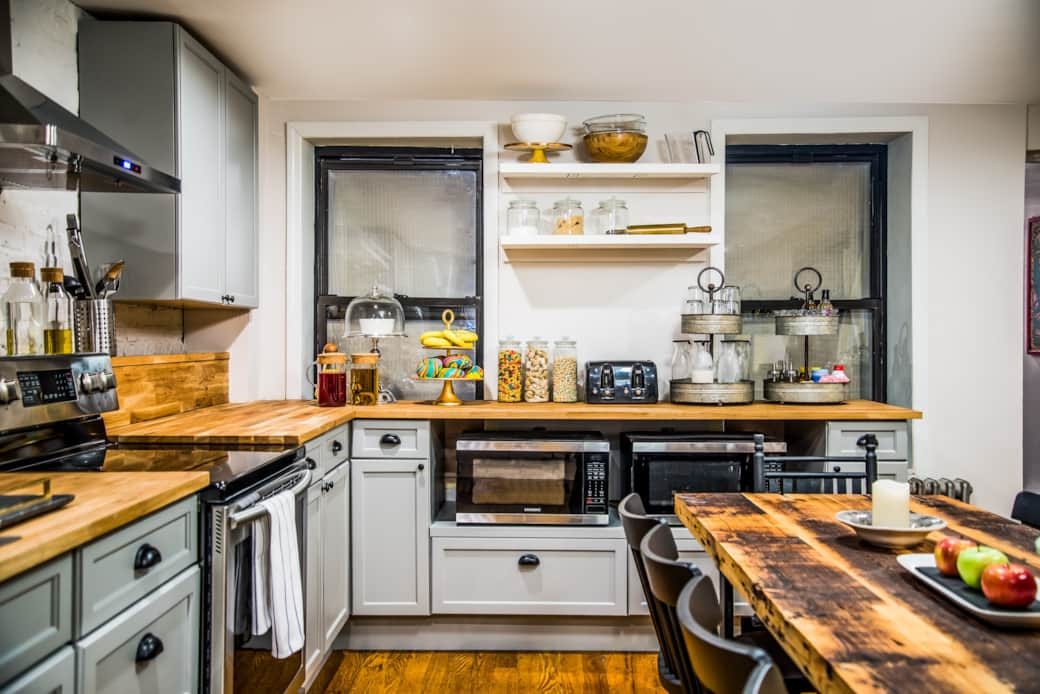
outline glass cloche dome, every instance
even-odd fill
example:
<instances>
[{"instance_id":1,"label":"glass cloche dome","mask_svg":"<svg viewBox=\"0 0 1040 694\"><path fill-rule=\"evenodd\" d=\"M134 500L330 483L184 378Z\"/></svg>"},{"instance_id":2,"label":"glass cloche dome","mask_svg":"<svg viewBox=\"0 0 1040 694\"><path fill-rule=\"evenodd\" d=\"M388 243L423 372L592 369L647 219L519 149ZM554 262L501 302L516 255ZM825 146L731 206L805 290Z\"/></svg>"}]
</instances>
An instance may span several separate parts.
<instances>
[{"instance_id":1,"label":"glass cloche dome","mask_svg":"<svg viewBox=\"0 0 1040 694\"><path fill-rule=\"evenodd\" d=\"M404 311L402 305L395 299L391 290L374 285L367 295L357 297L348 304L345 315L345 337L359 337L376 338L405 336L404 327Z\"/></svg>"}]
</instances>

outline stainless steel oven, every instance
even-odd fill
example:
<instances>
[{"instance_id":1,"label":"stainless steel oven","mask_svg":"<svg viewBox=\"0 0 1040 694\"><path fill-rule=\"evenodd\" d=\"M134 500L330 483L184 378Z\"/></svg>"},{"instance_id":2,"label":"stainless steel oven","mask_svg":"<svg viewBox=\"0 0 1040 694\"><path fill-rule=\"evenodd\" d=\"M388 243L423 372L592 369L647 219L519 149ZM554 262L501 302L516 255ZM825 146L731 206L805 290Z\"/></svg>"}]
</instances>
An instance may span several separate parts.
<instances>
[{"instance_id":1,"label":"stainless steel oven","mask_svg":"<svg viewBox=\"0 0 1040 694\"><path fill-rule=\"evenodd\" d=\"M456 522L460 524L514 524L607 525L609 521L607 504L610 444L601 434L589 432L538 432L482 432L461 435L457 441Z\"/></svg>"},{"instance_id":2,"label":"stainless steel oven","mask_svg":"<svg viewBox=\"0 0 1040 694\"><path fill-rule=\"evenodd\" d=\"M751 462L754 451L753 433L695 433L664 432L660 433L631 433L621 435L621 497L635 491L640 497L648 514L675 521L673 494L679 492L738 492L751 490ZM773 455L786 453L787 447L785 442L767 438L765 448L767 454Z\"/></svg>"}]
</instances>

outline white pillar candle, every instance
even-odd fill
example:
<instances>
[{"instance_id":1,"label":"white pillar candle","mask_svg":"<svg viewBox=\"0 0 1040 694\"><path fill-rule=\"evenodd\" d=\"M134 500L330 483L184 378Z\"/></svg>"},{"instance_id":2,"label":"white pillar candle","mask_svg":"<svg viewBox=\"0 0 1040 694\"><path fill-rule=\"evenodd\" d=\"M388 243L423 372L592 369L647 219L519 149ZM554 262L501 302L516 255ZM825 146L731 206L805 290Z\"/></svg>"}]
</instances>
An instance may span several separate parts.
<instances>
[{"instance_id":1,"label":"white pillar candle","mask_svg":"<svg viewBox=\"0 0 1040 694\"><path fill-rule=\"evenodd\" d=\"M879 480L874 482L872 489L872 525L876 527L905 528L910 527L909 492L909 484L897 482L892 480Z\"/></svg>"}]
</instances>

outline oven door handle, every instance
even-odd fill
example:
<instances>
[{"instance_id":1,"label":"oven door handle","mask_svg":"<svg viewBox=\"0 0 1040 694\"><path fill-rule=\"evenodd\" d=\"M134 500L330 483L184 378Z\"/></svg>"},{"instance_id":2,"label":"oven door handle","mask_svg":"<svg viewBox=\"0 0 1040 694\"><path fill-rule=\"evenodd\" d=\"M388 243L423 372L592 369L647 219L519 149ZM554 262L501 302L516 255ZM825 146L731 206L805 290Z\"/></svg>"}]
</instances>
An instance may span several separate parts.
<instances>
[{"instance_id":1,"label":"oven door handle","mask_svg":"<svg viewBox=\"0 0 1040 694\"><path fill-rule=\"evenodd\" d=\"M286 476L274 481L250 496L252 500L245 508L229 514L229 523L232 530L266 515L267 511L264 507L259 505L259 501L264 497L265 490L274 490L284 483L284 478L296 474L300 474L298 481L290 488L286 490L296 496L307 489L311 482L312 474L309 461L300 464Z\"/></svg>"}]
</instances>

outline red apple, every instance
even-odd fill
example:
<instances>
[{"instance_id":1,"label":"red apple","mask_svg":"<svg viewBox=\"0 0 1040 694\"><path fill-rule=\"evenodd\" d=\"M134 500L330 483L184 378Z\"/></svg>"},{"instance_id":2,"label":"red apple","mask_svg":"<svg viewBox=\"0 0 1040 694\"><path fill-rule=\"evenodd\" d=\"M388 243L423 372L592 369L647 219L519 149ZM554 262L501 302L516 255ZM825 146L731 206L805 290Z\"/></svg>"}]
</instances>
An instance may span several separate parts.
<instances>
[{"instance_id":1,"label":"red apple","mask_svg":"<svg viewBox=\"0 0 1040 694\"><path fill-rule=\"evenodd\" d=\"M988 565L982 572L981 583L983 593L990 602L998 606L1018 608L1025 607L1031 604L1037 596L1037 581L1026 566L1018 564L998 563Z\"/></svg>"},{"instance_id":2,"label":"red apple","mask_svg":"<svg viewBox=\"0 0 1040 694\"><path fill-rule=\"evenodd\" d=\"M970 540L962 538L949 536L943 538L940 542L936 544L934 552L936 567L942 575L954 577L958 577L957 562L957 558L960 552L965 549L976 547L976 543Z\"/></svg>"}]
</instances>

